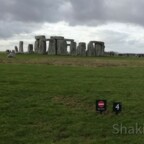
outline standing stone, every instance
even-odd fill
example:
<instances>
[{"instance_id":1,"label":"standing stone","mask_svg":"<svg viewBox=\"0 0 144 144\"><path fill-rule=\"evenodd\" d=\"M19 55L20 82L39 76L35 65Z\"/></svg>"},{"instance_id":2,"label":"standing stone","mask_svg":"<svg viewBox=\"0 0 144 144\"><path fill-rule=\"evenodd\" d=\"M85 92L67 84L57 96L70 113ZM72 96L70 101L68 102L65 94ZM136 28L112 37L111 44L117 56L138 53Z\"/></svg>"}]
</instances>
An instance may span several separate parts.
<instances>
[{"instance_id":1,"label":"standing stone","mask_svg":"<svg viewBox=\"0 0 144 144\"><path fill-rule=\"evenodd\" d=\"M39 41L40 40L36 39L34 46L35 53L38 53L39 45Z\"/></svg>"},{"instance_id":2,"label":"standing stone","mask_svg":"<svg viewBox=\"0 0 144 144\"><path fill-rule=\"evenodd\" d=\"M36 41L35 42L35 53L41 54L45 54L46 52L46 39L44 35L39 35L41 36L35 36Z\"/></svg>"},{"instance_id":3,"label":"standing stone","mask_svg":"<svg viewBox=\"0 0 144 144\"><path fill-rule=\"evenodd\" d=\"M89 56L103 56L104 55L104 51L105 45L104 47L104 42L96 41L91 41L88 43L88 47L87 54Z\"/></svg>"},{"instance_id":4,"label":"standing stone","mask_svg":"<svg viewBox=\"0 0 144 144\"><path fill-rule=\"evenodd\" d=\"M8 53L7 57L10 58L14 58L15 56L15 50L12 50L12 52Z\"/></svg>"},{"instance_id":5,"label":"standing stone","mask_svg":"<svg viewBox=\"0 0 144 144\"><path fill-rule=\"evenodd\" d=\"M88 45L87 56L96 56L96 50L94 44L93 46L93 42L89 42Z\"/></svg>"},{"instance_id":6,"label":"standing stone","mask_svg":"<svg viewBox=\"0 0 144 144\"><path fill-rule=\"evenodd\" d=\"M49 41L49 45L48 54L51 55L56 55L57 54L56 47L56 40L52 38L51 37Z\"/></svg>"},{"instance_id":7,"label":"standing stone","mask_svg":"<svg viewBox=\"0 0 144 144\"><path fill-rule=\"evenodd\" d=\"M19 44L19 53L23 53L23 41L20 41Z\"/></svg>"},{"instance_id":8,"label":"standing stone","mask_svg":"<svg viewBox=\"0 0 144 144\"><path fill-rule=\"evenodd\" d=\"M96 56L102 56L102 45L99 43L97 43L96 46Z\"/></svg>"},{"instance_id":9,"label":"standing stone","mask_svg":"<svg viewBox=\"0 0 144 144\"><path fill-rule=\"evenodd\" d=\"M65 37L59 36L52 36L51 38L50 36L49 45L48 54L51 55L67 55L67 43L65 39L63 38Z\"/></svg>"},{"instance_id":10,"label":"standing stone","mask_svg":"<svg viewBox=\"0 0 144 144\"><path fill-rule=\"evenodd\" d=\"M96 44L96 56L104 56L104 49L105 47L104 42L97 41Z\"/></svg>"},{"instance_id":11,"label":"standing stone","mask_svg":"<svg viewBox=\"0 0 144 144\"><path fill-rule=\"evenodd\" d=\"M46 43L45 38L41 38L39 41L39 48L38 53L41 54L45 54L46 52Z\"/></svg>"},{"instance_id":12,"label":"standing stone","mask_svg":"<svg viewBox=\"0 0 144 144\"><path fill-rule=\"evenodd\" d=\"M19 47L15 46L15 52L18 53L18 48Z\"/></svg>"},{"instance_id":13,"label":"standing stone","mask_svg":"<svg viewBox=\"0 0 144 144\"><path fill-rule=\"evenodd\" d=\"M75 56L76 54L76 42L72 41L71 40L70 49L70 55Z\"/></svg>"},{"instance_id":14,"label":"standing stone","mask_svg":"<svg viewBox=\"0 0 144 144\"><path fill-rule=\"evenodd\" d=\"M28 53L33 53L33 44L29 44L28 47Z\"/></svg>"},{"instance_id":15,"label":"standing stone","mask_svg":"<svg viewBox=\"0 0 144 144\"><path fill-rule=\"evenodd\" d=\"M61 40L57 40L57 46L58 44L57 50L58 48L57 54L60 55L67 55L68 54L67 49L67 42L63 39Z\"/></svg>"},{"instance_id":16,"label":"standing stone","mask_svg":"<svg viewBox=\"0 0 144 144\"><path fill-rule=\"evenodd\" d=\"M105 54L105 46L104 42L102 42L101 47L101 56L104 56Z\"/></svg>"},{"instance_id":17,"label":"standing stone","mask_svg":"<svg viewBox=\"0 0 144 144\"><path fill-rule=\"evenodd\" d=\"M6 55L7 54L11 53L11 50L7 49L6 51Z\"/></svg>"},{"instance_id":18,"label":"standing stone","mask_svg":"<svg viewBox=\"0 0 144 144\"><path fill-rule=\"evenodd\" d=\"M84 42L80 42L77 48L77 55L82 56L86 56L86 43Z\"/></svg>"}]
</instances>

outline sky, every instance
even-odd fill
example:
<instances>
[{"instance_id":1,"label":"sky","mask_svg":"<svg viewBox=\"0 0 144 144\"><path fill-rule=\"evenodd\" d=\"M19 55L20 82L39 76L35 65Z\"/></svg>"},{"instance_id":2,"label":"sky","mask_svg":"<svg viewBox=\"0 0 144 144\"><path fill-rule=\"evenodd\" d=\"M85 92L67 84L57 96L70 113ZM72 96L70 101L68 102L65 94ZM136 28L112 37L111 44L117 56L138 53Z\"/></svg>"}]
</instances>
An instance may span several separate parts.
<instances>
[{"instance_id":1,"label":"sky","mask_svg":"<svg viewBox=\"0 0 144 144\"><path fill-rule=\"evenodd\" d=\"M101 41L105 42L105 51L112 51L122 53L144 53L144 20L143 16L144 12L144 1L142 0L83 0L0 0L0 51L4 51L7 49L14 50L14 46L18 46L19 41L24 41L24 50L27 51L27 44L34 44L35 38L33 38L37 35L44 35L48 38L51 36L63 36L66 38L74 39L77 43L81 42L85 42L88 44L89 41Z\"/></svg>"}]
</instances>

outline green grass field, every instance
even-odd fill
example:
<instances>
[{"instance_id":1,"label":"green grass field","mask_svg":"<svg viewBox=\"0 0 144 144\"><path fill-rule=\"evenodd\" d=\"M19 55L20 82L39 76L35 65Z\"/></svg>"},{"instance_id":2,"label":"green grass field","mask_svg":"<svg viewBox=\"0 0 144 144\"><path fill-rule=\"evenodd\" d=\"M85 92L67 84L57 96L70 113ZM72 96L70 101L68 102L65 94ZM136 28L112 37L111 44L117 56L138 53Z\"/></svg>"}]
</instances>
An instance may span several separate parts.
<instances>
[{"instance_id":1,"label":"green grass field","mask_svg":"<svg viewBox=\"0 0 144 144\"><path fill-rule=\"evenodd\" d=\"M0 56L0 144L117 144L138 144L143 143L143 138L144 134L121 133L115 134L113 126L115 124L122 125L129 127L133 127L136 123L143 127L144 121L144 58L128 57L100 57L98 58L82 57L35 55L17 55L16 58L7 58L5 54L1 53ZM95 103L96 99L106 99L108 102L108 109L105 113L101 115L95 111ZM116 116L112 111L112 103L115 101L120 101L123 105L122 113Z\"/></svg>"}]
</instances>

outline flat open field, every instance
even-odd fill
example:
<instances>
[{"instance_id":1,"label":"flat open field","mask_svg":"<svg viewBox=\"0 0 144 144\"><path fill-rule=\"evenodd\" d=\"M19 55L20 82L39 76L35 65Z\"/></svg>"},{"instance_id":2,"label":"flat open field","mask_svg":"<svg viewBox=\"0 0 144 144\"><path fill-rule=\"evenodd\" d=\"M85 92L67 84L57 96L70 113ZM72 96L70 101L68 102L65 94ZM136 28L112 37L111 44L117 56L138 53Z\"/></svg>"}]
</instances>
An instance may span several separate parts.
<instances>
[{"instance_id":1,"label":"flat open field","mask_svg":"<svg viewBox=\"0 0 144 144\"><path fill-rule=\"evenodd\" d=\"M144 129L144 58L130 57L101 57L97 58L91 57L50 56L46 55L17 55L16 58L7 58L5 54L0 53L0 144L117 144L138 144L143 143ZM108 109L105 113L101 115L95 111L95 103L96 99L106 99L108 103ZM119 115L115 115L112 111L112 105L114 101L118 101L122 102L123 107L122 111ZM142 129L138 133L136 129L136 123ZM120 125L127 127L128 131L124 130L124 127L120 132ZM117 132L115 126L117 125Z\"/></svg>"}]
</instances>

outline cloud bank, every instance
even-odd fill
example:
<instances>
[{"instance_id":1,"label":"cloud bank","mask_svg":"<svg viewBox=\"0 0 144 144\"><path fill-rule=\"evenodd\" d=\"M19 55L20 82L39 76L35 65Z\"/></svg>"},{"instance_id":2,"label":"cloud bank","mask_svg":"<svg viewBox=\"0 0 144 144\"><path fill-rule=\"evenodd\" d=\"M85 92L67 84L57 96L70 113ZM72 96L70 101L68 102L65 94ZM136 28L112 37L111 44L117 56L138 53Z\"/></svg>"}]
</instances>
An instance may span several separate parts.
<instances>
[{"instance_id":1,"label":"cloud bank","mask_svg":"<svg viewBox=\"0 0 144 144\"><path fill-rule=\"evenodd\" d=\"M52 29L56 29L54 36L58 34L67 36L67 29L72 30L75 34L70 35L79 42L79 37L81 37L87 41L92 38L97 40L98 39L104 40L108 49L116 51L127 51L119 48L119 46L123 47L129 51L143 51L144 44L141 39L144 39L143 31L144 23L143 15L144 11L144 1L140 0L123 0L119 1L113 0L40 0L4 0L0 0L0 40L3 46L5 42L9 43L13 39L17 37L18 39L22 38L22 35L26 35L30 37L34 36L34 34L42 34L37 32L41 32L45 30L45 32L48 36L53 34ZM61 29L61 23L63 23L63 29ZM85 36L82 34L84 29ZM68 33L71 33L70 30ZM94 32L96 35L95 37Z\"/></svg>"}]
</instances>

